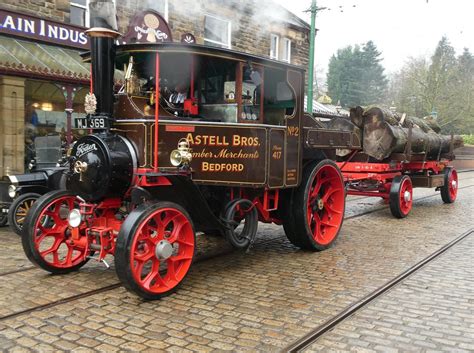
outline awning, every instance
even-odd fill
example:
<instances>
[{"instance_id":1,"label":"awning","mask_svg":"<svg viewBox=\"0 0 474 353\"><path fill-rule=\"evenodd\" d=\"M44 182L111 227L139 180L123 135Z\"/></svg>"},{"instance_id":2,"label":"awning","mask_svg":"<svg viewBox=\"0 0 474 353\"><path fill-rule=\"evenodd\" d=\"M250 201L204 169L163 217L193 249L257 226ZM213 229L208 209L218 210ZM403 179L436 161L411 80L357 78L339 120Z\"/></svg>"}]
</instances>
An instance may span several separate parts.
<instances>
[{"instance_id":1,"label":"awning","mask_svg":"<svg viewBox=\"0 0 474 353\"><path fill-rule=\"evenodd\" d=\"M80 55L81 51L77 50L22 40L6 36L0 36L0 71L6 74L16 74L33 78L56 79L63 81L73 81L84 84L88 84L90 77L90 71L89 64L83 63Z\"/></svg>"}]
</instances>

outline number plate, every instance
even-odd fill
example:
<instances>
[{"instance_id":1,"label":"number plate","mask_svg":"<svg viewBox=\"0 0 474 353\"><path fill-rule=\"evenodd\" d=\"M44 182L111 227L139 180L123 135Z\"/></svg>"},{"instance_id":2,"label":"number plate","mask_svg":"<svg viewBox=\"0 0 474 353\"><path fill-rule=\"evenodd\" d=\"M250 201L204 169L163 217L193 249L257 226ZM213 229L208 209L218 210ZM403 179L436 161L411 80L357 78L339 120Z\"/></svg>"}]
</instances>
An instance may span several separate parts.
<instances>
[{"instance_id":1,"label":"number plate","mask_svg":"<svg viewBox=\"0 0 474 353\"><path fill-rule=\"evenodd\" d=\"M78 129L104 129L108 127L108 119L104 117L90 117L88 118L76 118L75 121L75 127Z\"/></svg>"}]
</instances>

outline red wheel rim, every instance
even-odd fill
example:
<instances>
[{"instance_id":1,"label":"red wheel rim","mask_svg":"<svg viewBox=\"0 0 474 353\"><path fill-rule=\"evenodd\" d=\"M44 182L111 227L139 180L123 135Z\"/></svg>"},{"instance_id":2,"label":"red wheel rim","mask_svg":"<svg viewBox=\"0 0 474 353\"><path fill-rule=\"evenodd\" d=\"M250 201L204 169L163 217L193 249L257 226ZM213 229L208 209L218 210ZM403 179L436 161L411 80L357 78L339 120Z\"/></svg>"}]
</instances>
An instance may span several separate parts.
<instances>
[{"instance_id":1,"label":"red wheel rim","mask_svg":"<svg viewBox=\"0 0 474 353\"><path fill-rule=\"evenodd\" d=\"M451 200L453 201L455 200L457 196L458 186L458 180L457 171L453 169L450 172L448 180L448 190Z\"/></svg>"},{"instance_id":2,"label":"red wheel rim","mask_svg":"<svg viewBox=\"0 0 474 353\"><path fill-rule=\"evenodd\" d=\"M400 186L399 199L399 203L401 212L405 215L407 215L410 211L412 207L413 199L412 195L413 193L413 189L411 181L409 178L403 178L402 182Z\"/></svg>"},{"instance_id":3,"label":"red wheel rim","mask_svg":"<svg viewBox=\"0 0 474 353\"><path fill-rule=\"evenodd\" d=\"M194 238L194 232L191 224L187 217L181 212L174 208L164 208L156 211L146 218L139 226L136 232L131 246L130 255L132 273L136 283L143 289L151 293L157 294L166 292L172 289L182 281L189 269L193 259L195 243ZM156 248L163 244L171 245L173 254L165 259L158 258L159 250Z\"/></svg>"},{"instance_id":4,"label":"red wheel rim","mask_svg":"<svg viewBox=\"0 0 474 353\"><path fill-rule=\"evenodd\" d=\"M318 244L325 245L330 243L337 235L343 219L345 195L343 183L337 169L331 165L325 165L318 170L313 179L309 191L309 195L307 203L307 223L313 238Z\"/></svg>"},{"instance_id":5,"label":"red wheel rim","mask_svg":"<svg viewBox=\"0 0 474 353\"><path fill-rule=\"evenodd\" d=\"M70 211L74 208L78 208L78 204L75 196L64 196L54 200L42 209L36 221L35 226L36 231L34 239L35 247L42 259L48 264L57 268L69 268L80 264L85 258L84 254L85 248L75 247L71 239L71 234L67 218Z\"/></svg>"}]
</instances>

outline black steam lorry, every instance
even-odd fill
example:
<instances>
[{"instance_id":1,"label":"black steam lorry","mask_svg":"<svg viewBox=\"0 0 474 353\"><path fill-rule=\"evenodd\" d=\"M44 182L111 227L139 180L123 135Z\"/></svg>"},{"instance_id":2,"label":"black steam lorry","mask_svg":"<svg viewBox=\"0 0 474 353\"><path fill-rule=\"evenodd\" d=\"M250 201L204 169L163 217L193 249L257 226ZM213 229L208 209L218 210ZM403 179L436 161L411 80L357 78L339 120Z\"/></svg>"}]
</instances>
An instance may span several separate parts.
<instances>
[{"instance_id":1,"label":"black steam lorry","mask_svg":"<svg viewBox=\"0 0 474 353\"><path fill-rule=\"evenodd\" d=\"M121 38L116 31L113 4L91 2L90 53L84 58L92 63L92 91L86 98L87 118L77 121L78 127L90 129L90 134L77 140L69 158L65 190L53 191L39 198L28 214L23 230L22 242L25 253L34 264L52 273L61 274L77 270L92 258L102 262L107 254L114 255L117 275L127 289L146 299L155 299L171 293L184 279L192 264L196 247L195 232L218 232L237 248L247 248L255 239L258 221L282 225L289 240L299 248L317 251L326 249L335 241L343 221L345 206L345 189L340 169L333 161L337 149L360 149L360 141L354 133L322 128L314 118L304 114L304 70L296 66L221 48L171 41L171 34L164 19L152 10L141 13L132 23L130 32ZM122 87L114 94L114 72L122 69L125 77Z\"/></svg>"}]
</instances>

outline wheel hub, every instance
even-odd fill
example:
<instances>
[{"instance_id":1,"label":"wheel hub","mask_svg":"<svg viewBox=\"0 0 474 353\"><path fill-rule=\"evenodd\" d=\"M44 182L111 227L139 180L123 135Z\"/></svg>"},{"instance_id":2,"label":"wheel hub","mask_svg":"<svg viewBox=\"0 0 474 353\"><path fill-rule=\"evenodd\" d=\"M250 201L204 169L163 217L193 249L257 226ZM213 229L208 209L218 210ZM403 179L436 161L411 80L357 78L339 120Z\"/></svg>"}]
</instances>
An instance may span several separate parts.
<instances>
[{"instance_id":1,"label":"wheel hub","mask_svg":"<svg viewBox=\"0 0 474 353\"><path fill-rule=\"evenodd\" d=\"M322 199L318 199L317 204L317 206L318 210L322 210L324 207L324 201Z\"/></svg>"},{"instance_id":2,"label":"wheel hub","mask_svg":"<svg viewBox=\"0 0 474 353\"><path fill-rule=\"evenodd\" d=\"M457 187L457 181L455 180L453 180L452 179L451 184L452 189L456 189Z\"/></svg>"},{"instance_id":3,"label":"wheel hub","mask_svg":"<svg viewBox=\"0 0 474 353\"><path fill-rule=\"evenodd\" d=\"M411 193L409 191L405 191L404 194L404 200L405 202L409 202L411 199Z\"/></svg>"},{"instance_id":4,"label":"wheel hub","mask_svg":"<svg viewBox=\"0 0 474 353\"><path fill-rule=\"evenodd\" d=\"M167 259L172 255L173 251L173 247L171 243L169 241L165 240L161 240L156 246L155 251L155 255L158 260L162 260L162 261Z\"/></svg>"}]
</instances>

